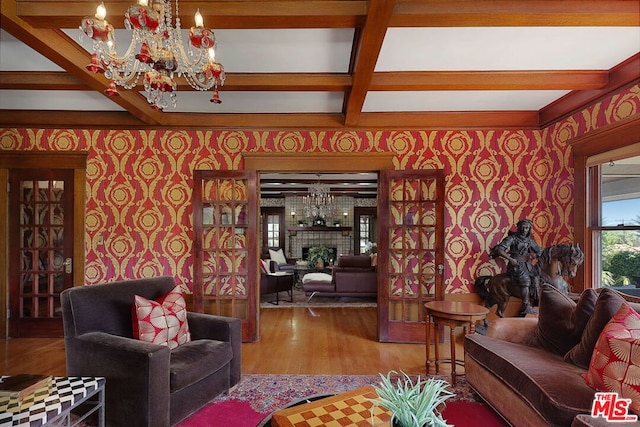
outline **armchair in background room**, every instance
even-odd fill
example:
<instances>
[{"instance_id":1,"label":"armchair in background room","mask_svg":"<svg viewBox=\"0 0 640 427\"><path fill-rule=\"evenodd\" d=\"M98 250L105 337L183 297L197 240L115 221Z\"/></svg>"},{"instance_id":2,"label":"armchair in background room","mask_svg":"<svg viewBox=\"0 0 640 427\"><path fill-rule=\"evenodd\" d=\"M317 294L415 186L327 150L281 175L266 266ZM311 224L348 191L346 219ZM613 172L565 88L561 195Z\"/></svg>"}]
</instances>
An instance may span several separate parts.
<instances>
[{"instance_id":1,"label":"armchair in background room","mask_svg":"<svg viewBox=\"0 0 640 427\"><path fill-rule=\"evenodd\" d=\"M293 273L296 262L296 259L286 257L282 248L276 249L278 250L269 249L268 252L263 254L262 259L269 259L275 261L276 265L274 271L272 272L281 271L289 272Z\"/></svg>"},{"instance_id":2,"label":"armchair in background room","mask_svg":"<svg viewBox=\"0 0 640 427\"><path fill-rule=\"evenodd\" d=\"M279 270L276 262L272 260L268 260L260 259L260 295L276 294L276 301L268 301L278 306L280 299L279 293L284 291L288 293L290 302L293 302L293 286L294 276L293 272L283 271Z\"/></svg>"},{"instance_id":3,"label":"armchair in background room","mask_svg":"<svg viewBox=\"0 0 640 427\"><path fill-rule=\"evenodd\" d=\"M106 423L111 426L144 426L163 427L175 424L239 382L241 377L241 323L239 319L188 312L181 293L172 277L157 277L70 288L61 293L66 359L66 373L70 376L94 376L106 378ZM141 312L154 319L154 313L163 315L174 310L179 313L178 319L185 319L189 329L182 321L180 329L185 332L176 343L157 344L157 337L174 336L175 331L149 339L148 333L154 331L154 327L146 329L140 322ZM142 328L147 335L145 339L135 339L135 327ZM157 304L161 305L160 310L150 310ZM175 309L176 303L183 311Z\"/></svg>"}]
</instances>

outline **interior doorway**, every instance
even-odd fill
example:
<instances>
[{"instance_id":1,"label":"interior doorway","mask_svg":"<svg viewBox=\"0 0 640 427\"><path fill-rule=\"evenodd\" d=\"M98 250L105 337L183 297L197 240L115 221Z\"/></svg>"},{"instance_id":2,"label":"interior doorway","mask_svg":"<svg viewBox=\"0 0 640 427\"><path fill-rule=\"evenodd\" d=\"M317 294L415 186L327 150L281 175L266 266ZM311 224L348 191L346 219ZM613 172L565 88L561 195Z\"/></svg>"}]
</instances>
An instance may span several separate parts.
<instances>
[{"instance_id":1,"label":"interior doorway","mask_svg":"<svg viewBox=\"0 0 640 427\"><path fill-rule=\"evenodd\" d=\"M245 169L258 171L258 176L265 173L285 172L318 173L353 173L364 172L377 174L381 171L393 169L393 159L395 155L391 153L348 154L340 153L287 154L259 153L248 153L244 155ZM257 284L259 282L259 271L256 271ZM259 243L255 250L259 250Z\"/></svg>"},{"instance_id":2,"label":"interior doorway","mask_svg":"<svg viewBox=\"0 0 640 427\"><path fill-rule=\"evenodd\" d=\"M0 277L0 307L4 308L10 316L0 316L0 333L1 337L62 337L62 325L58 294L67 287L82 285L84 281L84 212L86 161L87 154L83 152L65 153L38 152L30 153L5 151L0 153L0 187L10 189L0 194L0 217L5 219L0 225L0 239L4 244L0 246L0 270L4 273Z\"/></svg>"}]
</instances>

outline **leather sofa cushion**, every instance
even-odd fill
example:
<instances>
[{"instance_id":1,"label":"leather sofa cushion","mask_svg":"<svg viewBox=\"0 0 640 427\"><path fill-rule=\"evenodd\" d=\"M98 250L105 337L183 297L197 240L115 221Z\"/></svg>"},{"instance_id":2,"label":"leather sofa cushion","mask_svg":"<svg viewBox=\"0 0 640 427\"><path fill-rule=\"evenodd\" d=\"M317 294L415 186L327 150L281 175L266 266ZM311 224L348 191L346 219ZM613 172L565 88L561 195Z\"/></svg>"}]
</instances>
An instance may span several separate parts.
<instances>
[{"instance_id":1,"label":"leather sofa cushion","mask_svg":"<svg viewBox=\"0 0 640 427\"><path fill-rule=\"evenodd\" d=\"M569 426L577 413L590 413L594 390L586 385L581 375L585 370L564 361L562 357L542 349L505 341L477 334L467 336L464 343L466 354L506 384L518 395L526 401L551 425Z\"/></svg>"},{"instance_id":2,"label":"leather sofa cushion","mask_svg":"<svg viewBox=\"0 0 640 427\"><path fill-rule=\"evenodd\" d=\"M217 371L226 365L232 360L233 356L231 345L229 342L202 339L192 341L179 346L171 351L170 368L170 389L172 393L187 387Z\"/></svg>"}]
</instances>

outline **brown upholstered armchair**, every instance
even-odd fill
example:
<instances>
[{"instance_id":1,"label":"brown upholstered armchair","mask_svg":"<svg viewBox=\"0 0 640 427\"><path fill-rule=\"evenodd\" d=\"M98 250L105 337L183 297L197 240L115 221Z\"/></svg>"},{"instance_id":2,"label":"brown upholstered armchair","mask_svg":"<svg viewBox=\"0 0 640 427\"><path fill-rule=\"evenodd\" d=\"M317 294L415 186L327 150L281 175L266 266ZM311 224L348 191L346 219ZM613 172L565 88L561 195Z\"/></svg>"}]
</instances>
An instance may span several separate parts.
<instances>
[{"instance_id":1,"label":"brown upholstered armchair","mask_svg":"<svg viewBox=\"0 0 640 427\"><path fill-rule=\"evenodd\" d=\"M192 340L171 350L168 346L144 342L133 338L132 305L136 294L153 301L176 287L173 277L159 277L70 288L61 293L65 344L67 376L106 376L106 417L109 426L146 426L161 427L175 424L239 382L241 375L241 320L190 312L186 315Z\"/></svg>"},{"instance_id":2,"label":"brown upholstered armchair","mask_svg":"<svg viewBox=\"0 0 640 427\"><path fill-rule=\"evenodd\" d=\"M290 272L279 270L276 262L270 259L268 263L269 266L268 271L261 271L260 280L260 295L272 294L276 293L276 301L268 301L278 306L280 299L279 292L288 292L290 302L293 302L293 282L294 276L293 272Z\"/></svg>"}]
</instances>

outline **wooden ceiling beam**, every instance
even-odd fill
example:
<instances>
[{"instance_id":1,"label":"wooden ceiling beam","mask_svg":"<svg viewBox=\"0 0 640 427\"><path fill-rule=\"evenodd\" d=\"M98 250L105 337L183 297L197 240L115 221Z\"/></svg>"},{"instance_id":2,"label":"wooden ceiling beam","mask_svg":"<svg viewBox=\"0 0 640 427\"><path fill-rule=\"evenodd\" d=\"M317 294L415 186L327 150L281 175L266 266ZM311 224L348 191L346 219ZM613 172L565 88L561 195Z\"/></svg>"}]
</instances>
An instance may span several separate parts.
<instances>
[{"instance_id":1,"label":"wooden ceiling beam","mask_svg":"<svg viewBox=\"0 0 640 427\"><path fill-rule=\"evenodd\" d=\"M420 91L443 90L591 90L604 88L609 82L608 71L563 71L548 70L544 71L468 71L374 72L369 90L378 91ZM323 91L327 92L346 91L351 87L351 78L348 74L310 73L229 73L222 91ZM74 76L66 72L20 71L0 71L0 89L47 90L89 90L88 86ZM183 78L177 78L178 90L192 90ZM142 85L138 85L135 90L143 90Z\"/></svg>"},{"instance_id":2,"label":"wooden ceiling beam","mask_svg":"<svg viewBox=\"0 0 640 427\"><path fill-rule=\"evenodd\" d=\"M608 85L608 71L584 71L580 70L574 71L537 70L533 71L498 71L427 71L405 72L378 72L374 73L369 90L376 91L420 91L443 90L557 90L561 89L572 90L583 90L598 89Z\"/></svg>"},{"instance_id":3,"label":"wooden ceiling beam","mask_svg":"<svg viewBox=\"0 0 640 427\"><path fill-rule=\"evenodd\" d=\"M71 74L63 71L0 71L0 89L15 90L91 90L86 84Z\"/></svg>"},{"instance_id":4,"label":"wooden ceiling beam","mask_svg":"<svg viewBox=\"0 0 640 427\"><path fill-rule=\"evenodd\" d=\"M37 110L3 110L0 116L0 127L85 128L91 122L91 128L144 129L209 129L218 128L241 129L337 129L344 130L344 117L340 114L323 113L319 114L249 114L183 113L164 113L162 126L145 124L126 112L49 111ZM498 111L462 112L432 112L362 113L357 126L350 126L356 129L473 129L539 129L538 111Z\"/></svg>"},{"instance_id":5,"label":"wooden ceiling beam","mask_svg":"<svg viewBox=\"0 0 640 427\"><path fill-rule=\"evenodd\" d=\"M640 2L632 0L572 0L558 1L536 0L521 1L515 0L493 0L479 1L459 0L455 1L421 0L398 0L390 25L394 27L473 27L496 26L637 26L640 22Z\"/></svg>"},{"instance_id":6,"label":"wooden ceiling beam","mask_svg":"<svg viewBox=\"0 0 640 427\"><path fill-rule=\"evenodd\" d=\"M351 78L348 74L308 73L235 73L228 74L222 91L347 91L351 84ZM91 90L91 88L71 74L61 71L0 71L0 89L27 90ZM193 90L183 77L177 77L176 81L179 91L189 91ZM143 91L142 83L135 87L135 91Z\"/></svg>"},{"instance_id":7,"label":"wooden ceiling beam","mask_svg":"<svg viewBox=\"0 0 640 427\"><path fill-rule=\"evenodd\" d=\"M367 1L357 0L296 0L274 1L206 1L182 0L179 4L181 20L185 29L192 26L194 13L199 9L207 26L214 29L231 28L353 28L363 25L367 9ZM93 15L99 2L90 2L65 1L55 2L44 0L17 0L18 15L32 26L39 28L77 28L84 17ZM107 20L116 28L124 28L123 19L125 12L133 2L129 0L110 0L107 5Z\"/></svg>"},{"instance_id":8,"label":"wooden ceiling beam","mask_svg":"<svg viewBox=\"0 0 640 427\"><path fill-rule=\"evenodd\" d=\"M354 45L355 52L353 58L353 82L351 90L347 95L344 107L346 126L354 126L358 124L358 120L373 76L375 67L393 11L396 0L371 0L366 22L364 28L357 33L357 38Z\"/></svg>"},{"instance_id":9,"label":"wooden ceiling beam","mask_svg":"<svg viewBox=\"0 0 640 427\"><path fill-rule=\"evenodd\" d=\"M389 25L401 27L531 26L638 26L640 21L640 2L633 0L571 0L559 1L537 0L492 0L483 1L399 0L395 6ZM186 28L191 25L195 11L199 8L207 25L214 29L221 28L361 28L364 24L368 2L359 0L219 1L204 2L197 0L182 0L180 4L180 17ZM17 0L17 15L33 26L39 28L76 28L83 17L93 15L97 1L83 1ZM108 21L117 28L123 28L123 17L127 8L132 4L131 0L110 0L108 6Z\"/></svg>"},{"instance_id":10,"label":"wooden ceiling beam","mask_svg":"<svg viewBox=\"0 0 640 427\"><path fill-rule=\"evenodd\" d=\"M103 128L114 129L135 129L148 127L149 125L139 120L127 112L118 112L114 111L104 112L76 111L27 110L2 110L2 114L0 114L0 126L7 127L22 127L86 129L89 122L92 128L99 129Z\"/></svg>"},{"instance_id":11,"label":"wooden ceiling beam","mask_svg":"<svg viewBox=\"0 0 640 427\"><path fill-rule=\"evenodd\" d=\"M362 113L357 126L363 128L384 129L465 129L469 130L478 129L538 129L539 117L537 111L451 111L447 112L401 112L379 113Z\"/></svg>"}]
</instances>

